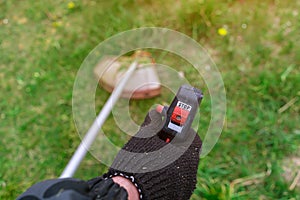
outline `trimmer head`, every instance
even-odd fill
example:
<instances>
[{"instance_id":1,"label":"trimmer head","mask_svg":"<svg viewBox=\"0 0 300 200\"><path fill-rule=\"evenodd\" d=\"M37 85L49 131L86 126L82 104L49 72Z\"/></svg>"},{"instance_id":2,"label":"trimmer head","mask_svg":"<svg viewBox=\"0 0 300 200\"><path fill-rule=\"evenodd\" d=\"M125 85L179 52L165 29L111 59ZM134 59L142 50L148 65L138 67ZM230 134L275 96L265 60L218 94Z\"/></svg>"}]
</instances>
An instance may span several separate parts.
<instances>
[{"instance_id":1,"label":"trimmer head","mask_svg":"<svg viewBox=\"0 0 300 200\"><path fill-rule=\"evenodd\" d=\"M134 72L127 83L120 97L135 99L144 99L151 98L160 94L161 90L161 85L157 73L156 73L153 59L150 57L148 52L141 51L137 51L131 56L124 56L119 58L112 56L108 56L101 60L97 65L94 70L94 72L99 81L100 85L109 92L112 92L122 78L127 69L132 61L136 59L138 63L138 68Z\"/></svg>"}]
</instances>

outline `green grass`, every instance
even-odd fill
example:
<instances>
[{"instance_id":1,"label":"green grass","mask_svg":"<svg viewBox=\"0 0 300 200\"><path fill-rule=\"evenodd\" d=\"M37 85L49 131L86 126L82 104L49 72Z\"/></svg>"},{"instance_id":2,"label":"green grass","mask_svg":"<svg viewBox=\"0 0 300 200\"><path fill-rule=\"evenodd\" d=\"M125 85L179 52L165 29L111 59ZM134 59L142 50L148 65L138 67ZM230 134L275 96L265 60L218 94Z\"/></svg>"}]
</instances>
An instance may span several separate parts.
<instances>
[{"instance_id":1,"label":"green grass","mask_svg":"<svg viewBox=\"0 0 300 200\"><path fill-rule=\"evenodd\" d=\"M231 0L211 1L188 0L183 3L171 1L135 1L131 0L103 2L89 1L74 1L76 7L68 10L68 1L0 1L0 182L0 199L13 199L32 184L41 180L57 177L62 171L80 141L72 117L72 89L77 70L84 59L95 46L105 39L119 32L138 27L149 26L167 27L185 33L202 44L212 56L222 74L227 94L227 113L225 127L217 144L211 153L201 160L198 172L198 183L192 199L299 199L299 189L288 190L292 180L288 181L283 178L283 160L293 156L299 156L300 131L300 34L300 3L296 1L235 1ZM107 168L88 154L75 177L86 179L102 174ZM171 96L167 93L161 97L141 102L135 101L130 102L133 119L140 123L151 104L170 101ZM161 62L173 65L177 69L183 69L187 78L194 84L203 88L207 96L206 87L201 85L191 71L179 66L184 61L172 62L161 58ZM210 103L207 97L202 105L200 127L207 128L210 117ZM99 87L97 94L97 109L101 107L109 95ZM110 117L103 129L112 132L121 132L114 128L114 120ZM219 36L217 30L224 27L228 30L227 36ZM289 102L293 102L289 107L283 107Z\"/></svg>"}]
</instances>

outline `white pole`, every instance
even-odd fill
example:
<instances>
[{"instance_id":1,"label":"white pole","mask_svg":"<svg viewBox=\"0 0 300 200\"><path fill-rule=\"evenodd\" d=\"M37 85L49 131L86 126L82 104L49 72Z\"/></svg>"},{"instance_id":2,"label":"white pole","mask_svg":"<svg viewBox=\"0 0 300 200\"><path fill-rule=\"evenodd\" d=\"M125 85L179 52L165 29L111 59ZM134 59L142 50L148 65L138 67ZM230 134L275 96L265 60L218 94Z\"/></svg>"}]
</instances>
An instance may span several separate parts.
<instances>
[{"instance_id":1,"label":"white pole","mask_svg":"<svg viewBox=\"0 0 300 200\"><path fill-rule=\"evenodd\" d=\"M118 85L114 90L97 117L88 131L74 154L61 175L60 178L63 178L72 177L92 144L105 121L109 115L113 107L119 98L128 80L135 70L138 64L135 60L130 66L123 78Z\"/></svg>"}]
</instances>

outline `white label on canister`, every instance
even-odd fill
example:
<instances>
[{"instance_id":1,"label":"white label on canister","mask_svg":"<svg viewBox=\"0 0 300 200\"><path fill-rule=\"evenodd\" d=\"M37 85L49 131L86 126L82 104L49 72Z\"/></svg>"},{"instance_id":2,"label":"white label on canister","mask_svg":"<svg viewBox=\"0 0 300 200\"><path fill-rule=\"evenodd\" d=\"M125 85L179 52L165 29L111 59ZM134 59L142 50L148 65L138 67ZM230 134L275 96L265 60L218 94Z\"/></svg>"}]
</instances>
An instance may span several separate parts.
<instances>
[{"instance_id":1,"label":"white label on canister","mask_svg":"<svg viewBox=\"0 0 300 200\"><path fill-rule=\"evenodd\" d=\"M169 128L179 133L181 133L183 127L179 126L175 124L174 124L170 121L168 125L168 129Z\"/></svg>"},{"instance_id":2,"label":"white label on canister","mask_svg":"<svg viewBox=\"0 0 300 200\"><path fill-rule=\"evenodd\" d=\"M192 106L189 105L180 101L177 102L177 107L181 107L179 108L189 111L191 111L192 107Z\"/></svg>"}]
</instances>

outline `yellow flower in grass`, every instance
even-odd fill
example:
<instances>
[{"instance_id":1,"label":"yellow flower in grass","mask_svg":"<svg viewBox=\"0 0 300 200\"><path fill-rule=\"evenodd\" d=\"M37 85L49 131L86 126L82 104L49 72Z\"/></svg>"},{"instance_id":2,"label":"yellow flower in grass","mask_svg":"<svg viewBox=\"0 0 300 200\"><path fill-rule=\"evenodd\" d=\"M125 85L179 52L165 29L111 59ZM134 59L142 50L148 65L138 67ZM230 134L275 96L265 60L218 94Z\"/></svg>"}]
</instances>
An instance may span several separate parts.
<instances>
[{"instance_id":1,"label":"yellow flower in grass","mask_svg":"<svg viewBox=\"0 0 300 200\"><path fill-rule=\"evenodd\" d=\"M71 1L72 2L69 2L67 6L68 6L68 9L72 9L75 8L75 3Z\"/></svg>"},{"instance_id":2,"label":"yellow flower in grass","mask_svg":"<svg viewBox=\"0 0 300 200\"><path fill-rule=\"evenodd\" d=\"M55 27L62 27L63 25L62 21L56 21L52 23L52 26Z\"/></svg>"},{"instance_id":3,"label":"yellow flower in grass","mask_svg":"<svg viewBox=\"0 0 300 200\"><path fill-rule=\"evenodd\" d=\"M223 28L219 28L218 30L218 34L222 36L226 36L228 32L227 29Z\"/></svg>"}]
</instances>

